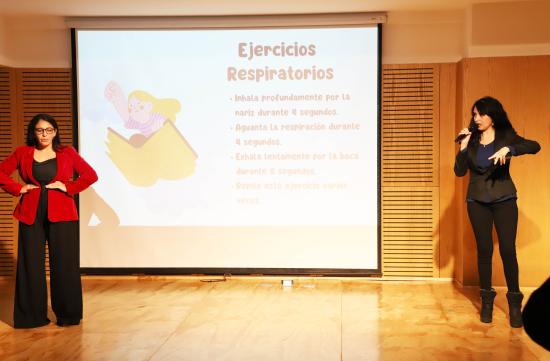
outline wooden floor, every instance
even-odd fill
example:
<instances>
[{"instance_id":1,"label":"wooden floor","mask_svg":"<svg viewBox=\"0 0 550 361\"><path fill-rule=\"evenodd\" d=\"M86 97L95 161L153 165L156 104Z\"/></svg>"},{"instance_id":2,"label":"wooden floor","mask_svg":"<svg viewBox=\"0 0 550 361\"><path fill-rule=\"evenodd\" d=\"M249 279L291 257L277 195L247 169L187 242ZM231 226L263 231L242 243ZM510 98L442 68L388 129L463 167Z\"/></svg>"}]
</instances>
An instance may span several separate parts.
<instances>
[{"instance_id":1,"label":"wooden floor","mask_svg":"<svg viewBox=\"0 0 550 361\"><path fill-rule=\"evenodd\" d=\"M550 354L530 340L522 329L511 329L508 324L505 291L499 288L493 325L479 323L477 312L479 305L476 288L461 288L448 282L407 282L355 279L296 278L293 287L281 287L280 278L233 278L223 282L202 282L197 278L148 277L144 278L84 278L84 319L80 326L61 328L53 324L32 330L14 330L11 326L13 283L5 279L0 282L0 360L240 360L297 360L301 361L350 360L550 360Z\"/></svg>"}]
</instances>

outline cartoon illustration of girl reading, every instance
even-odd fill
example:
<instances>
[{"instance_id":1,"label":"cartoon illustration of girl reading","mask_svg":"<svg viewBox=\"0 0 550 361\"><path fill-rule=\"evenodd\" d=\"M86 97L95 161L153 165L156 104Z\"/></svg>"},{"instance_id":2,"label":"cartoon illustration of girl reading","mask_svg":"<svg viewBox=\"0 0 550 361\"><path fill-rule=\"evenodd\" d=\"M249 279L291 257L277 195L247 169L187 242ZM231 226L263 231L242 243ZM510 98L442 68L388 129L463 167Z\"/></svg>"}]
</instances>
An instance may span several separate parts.
<instances>
[{"instance_id":1,"label":"cartoon illustration of girl reading","mask_svg":"<svg viewBox=\"0 0 550 361\"><path fill-rule=\"evenodd\" d=\"M107 85L104 92L105 98L112 103L123 122L125 128L135 129L139 132L127 139L110 127L107 130L107 154L116 166L126 178L130 184L141 187L153 186L158 180L177 180L185 178L193 174L195 170L197 155L185 138L174 125L176 115L181 109L179 101L175 99L158 99L143 90L132 91L126 99L120 86L115 81L110 81Z\"/></svg>"},{"instance_id":2,"label":"cartoon illustration of girl reading","mask_svg":"<svg viewBox=\"0 0 550 361\"><path fill-rule=\"evenodd\" d=\"M118 83L112 81L107 84L105 91L105 98L112 103L123 121L126 128L131 129L136 129L144 136L148 138L162 127L167 119L175 121L176 115L181 109L179 101L175 99L158 99L146 92L141 90L137 90L130 93L127 99L126 99L122 90Z\"/></svg>"}]
</instances>

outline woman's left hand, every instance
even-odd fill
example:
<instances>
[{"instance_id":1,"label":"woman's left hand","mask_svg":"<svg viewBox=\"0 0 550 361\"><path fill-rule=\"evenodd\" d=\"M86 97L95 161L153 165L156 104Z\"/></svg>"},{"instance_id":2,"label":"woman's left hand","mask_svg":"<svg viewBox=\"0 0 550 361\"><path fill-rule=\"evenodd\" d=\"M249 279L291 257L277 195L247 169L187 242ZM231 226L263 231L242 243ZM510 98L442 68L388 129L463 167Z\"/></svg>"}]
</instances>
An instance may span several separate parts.
<instances>
[{"instance_id":1,"label":"woman's left hand","mask_svg":"<svg viewBox=\"0 0 550 361\"><path fill-rule=\"evenodd\" d=\"M67 191L65 184L60 181L55 181L55 182L48 184L45 187L48 189L58 189L64 192L68 192Z\"/></svg>"},{"instance_id":2,"label":"woman's left hand","mask_svg":"<svg viewBox=\"0 0 550 361\"><path fill-rule=\"evenodd\" d=\"M509 148L505 146L500 149L490 157L487 159L493 159L495 166L498 162L500 165L504 165L506 162L506 155L511 152Z\"/></svg>"}]
</instances>

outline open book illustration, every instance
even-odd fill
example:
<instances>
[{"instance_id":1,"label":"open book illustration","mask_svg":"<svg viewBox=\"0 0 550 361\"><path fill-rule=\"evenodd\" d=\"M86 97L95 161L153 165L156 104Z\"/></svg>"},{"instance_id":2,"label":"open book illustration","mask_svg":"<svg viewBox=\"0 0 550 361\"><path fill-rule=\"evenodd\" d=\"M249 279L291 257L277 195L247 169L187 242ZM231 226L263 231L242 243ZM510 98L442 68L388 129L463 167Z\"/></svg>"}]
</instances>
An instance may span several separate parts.
<instances>
[{"instance_id":1,"label":"open book illustration","mask_svg":"<svg viewBox=\"0 0 550 361\"><path fill-rule=\"evenodd\" d=\"M136 141L133 136L127 139L109 127L106 144L108 149L108 154L112 161L131 184L136 186L145 187L151 186L161 179L168 180L177 180L185 178L193 174L195 170L197 155L183 136L174 125L171 120L166 120L161 128L149 137Z\"/></svg>"}]
</instances>

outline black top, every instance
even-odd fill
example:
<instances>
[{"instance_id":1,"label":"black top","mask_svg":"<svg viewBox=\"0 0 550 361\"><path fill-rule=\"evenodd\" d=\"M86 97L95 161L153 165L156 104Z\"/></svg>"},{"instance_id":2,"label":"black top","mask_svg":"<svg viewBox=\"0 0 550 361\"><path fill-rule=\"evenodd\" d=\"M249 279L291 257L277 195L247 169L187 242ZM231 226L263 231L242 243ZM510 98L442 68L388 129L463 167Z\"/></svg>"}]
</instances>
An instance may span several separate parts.
<instances>
[{"instance_id":1,"label":"black top","mask_svg":"<svg viewBox=\"0 0 550 361\"><path fill-rule=\"evenodd\" d=\"M52 158L45 161L39 162L33 159L33 167L32 169L33 177L39 182L41 186L45 186L45 185L50 183L57 173L57 158Z\"/></svg>"},{"instance_id":2,"label":"black top","mask_svg":"<svg viewBox=\"0 0 550 361\"><path fill-rule=\"evenodd\" d=\"M470 143L466 150L458 152L455 161L454 171L457 176L463 176L470 170L470 177L466 199L490 203L508 198L515 195L517 191L513 182L510 176L509 169L511 160L502 165L491 163L488 168L478 164L477 155L479 148ZM540 145L535 141L522 138L514 132L501 132L497 131L495 135L494 148L495 152L506 146L511 146L513 149L512 154L515 156L526 154L536 154L540 149Z\"/></svg>"},{"instance_id":3,"label":"black top","mask_svg":"<svg viewBox=\"0 0 550 361\"><path fill-rule=\"evenodd\" d=\"M478 149L477 153L476 160L478 167L482 169L487 169L495 162L492 160L488 158L493 155L496 151L494 145L494 141L486 145L480 143Z\"/></svg>"},{"instance_id":4,"label":"black top","mask_svg":"<svg viewBox=\"0 0 550 361\"><path fill-rule=\"evenodd\" d=\"M488 159L496 152L495 145L494 141L485 145L480 143L478 147L476 158L476 162L479 170L483 172L487 170L494 165L494 161L492 159ZM483 197L483 199L475 199L479 202L480 201L486 203L495 203L511 199L517 198L517 193L510 194L508 195L504 195L500 198L496 199L491 199L490 194L486 193ZM515 149L510 144L509 147L511 156L515 155ZM467 197L467 201L470 202L475 201L475 200ZM467 152L464 149L463 152Z\"/></svg>"}]
</instances>

